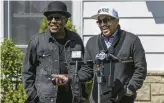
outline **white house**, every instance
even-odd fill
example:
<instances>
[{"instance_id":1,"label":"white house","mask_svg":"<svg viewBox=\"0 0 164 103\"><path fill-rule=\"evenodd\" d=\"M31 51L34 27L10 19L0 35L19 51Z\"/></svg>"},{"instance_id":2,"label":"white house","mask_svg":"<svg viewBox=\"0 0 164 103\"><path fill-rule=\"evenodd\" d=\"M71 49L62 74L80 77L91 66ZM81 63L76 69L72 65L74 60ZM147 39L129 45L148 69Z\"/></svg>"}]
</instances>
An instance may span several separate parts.
<instances>
[{"instance_id":1,"label":"white house","mask_svg":"<svg viewBox=\"0 0 164 103\"><path fill-rule=\"evenodd\" d=\"M81 23L81 33L85 44L90 37L94 35L97 35L100 31L97 25L95 20L90 19L90 17L96 13L98 9L99 8L103 5L104 6L112 7L116 9L118 11L120 19L120 24L122 29L129 31L139 36L146 52L146 57L148 64L148 70L160 70L164 71L164 46L162 46L164 43L164 1L137 1L133 0L133 2L129 0L102 0L88 1L88 0L82 2L81 11L79 10L81 14L82 18Z\"/></svg>"},{"instance_id":2,"label":"white house","mask_svg":"<svg viewBox=\"0 0 164 103\"><path fill-rule=\"evenodd\" d=\"M91 36L96 35L100 32L95 20L92 20L90 17L98 11L96 10L102 6L106 6L115 8L118 12L120 18L120 22L121 28L128 31L133 33L139 37L141 41L146 52L146 58L148 66L148 71L160 72L164 72L164 1L160 0L161 1L153 0L97 0L75 0L73 1L65 1L68 7L68 11L72 13L72 17L71 19L73 23L76 27L77 31L83 40L85 45L87 41ZM27 46L28 41L30 36L37 32L41 21L43 17L42 13L47 5L51 1L49 0L47 1L0 1L0 14L3 16L0 16L0 39L1 43L4 37L11 38L16 44L20 48L25 51ZM145 100L150 101L153 101L151 92L153 92L152 88L153 84L149 84L151 85L147 87L150 88L150 96ZM164 90L159 90L161 95L162 95L164 99ZM164 84L164 78L161 83ZM164 75L163 73L159 75ZM161 99L156 100L162 100ZM150 102L145 102L148 103Z\"/></svg>"},{"instance_id":3,"label":"white house","mask_svg":"<svg viewBox=\"0 0 164 103\"><path fill-rule=\"evenodd\" d=\"M122 29L129 31L139 36L146 52L146 57L148 64L148 70L153 70L164 71L164 45L164 30L164 1L159 1L153 0L155 1L133 0L86 0L81 1L75 0L73 1L64 1L68 4L68 9L72 14L72 19L73 23L78 31L78 32L84 41L84 45L91 36L96 35L100 32L95 20L89 18L96 13L98 8L102 6L114 7L118 11L120 19L120 24ZM0 1L0 7L1 7L0 11L2 16L0 18L1 23L0 24L0 29L1 33L0 38L1 42L4 37L12 38L15 43L16 43L18 47L25 49L27 46L28 41L30 36L34 34L38 30L41 20L43 16L42 13L47 5L50 1L51 0L47 1Z\"/></svg>"}]
</instances>

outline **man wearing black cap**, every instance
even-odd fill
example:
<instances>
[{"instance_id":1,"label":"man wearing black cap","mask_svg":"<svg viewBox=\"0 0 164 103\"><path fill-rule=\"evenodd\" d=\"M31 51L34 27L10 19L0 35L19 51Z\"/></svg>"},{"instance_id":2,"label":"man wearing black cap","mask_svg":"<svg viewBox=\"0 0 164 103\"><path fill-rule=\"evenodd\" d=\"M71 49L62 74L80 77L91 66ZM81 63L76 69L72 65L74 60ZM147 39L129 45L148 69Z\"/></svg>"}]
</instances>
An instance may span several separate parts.
<instances>
[{"instance_id":1,"label":"man wearing black cap","mask_svg":"<svg viewBox=\"0 0 164 103\"><path fill-rule=\"evenodd\" d=\"M73 85L71 85L75 82L73 78L73 77L75 70L75 65L68 62L72 62L71 55L72 51L81 51L83 56L84 52L84 48L83 43L79 35L74 32L68 30L64 27L66 24L69 17L71 17L71 13L67 12L67 7L63 2L59 1L54 1L49 4L47 9L48 10L43 13L46 17L48 22L47 21L48 28L44 31L42 33L38 33L30 40L24 60L23 65L22 76L25 89L27 93L28 97L25 103L30 103L31 101L34 103L72 103L72 97L77 97L80 101L81 95L81 89L82 87L84 90L83 85L81 85L75 89ZM78 80L84 82L92 78L92 73L91 69L87 68L82 68L78 70Z\"/></svg>"},{"instance_id":2,"label":"man wearing black cap","mask_svg":"<svg viewBox=\"0 0 164 103\"><path fill-rule=\"evenodd\" d=\"M101 33L95 36L91 37L88 41L86 45L86 49L85 53L84 60L89 60L98 61L95 66L94 64L94 69L96 72L100 68L100 73L95 72L94 75L93 83L93 87L90 100L90 103L134 103L134 101L136 97L136 91L141 88L144 80L145 80L147 72L147 65L145 57L145 52L140 40L137 36L132 33L122 30L119 24L119 19L118 12L113 8L105 7L101 7L103 8L98 9L96 14L91 17L93 19L97 20L97 24L101 31ZM98 95L98 87L100 87L100 95ZM104 64L99 64L100 62ZM99 83L100 85L97 84Z\"/></svg>"}]
</instances>

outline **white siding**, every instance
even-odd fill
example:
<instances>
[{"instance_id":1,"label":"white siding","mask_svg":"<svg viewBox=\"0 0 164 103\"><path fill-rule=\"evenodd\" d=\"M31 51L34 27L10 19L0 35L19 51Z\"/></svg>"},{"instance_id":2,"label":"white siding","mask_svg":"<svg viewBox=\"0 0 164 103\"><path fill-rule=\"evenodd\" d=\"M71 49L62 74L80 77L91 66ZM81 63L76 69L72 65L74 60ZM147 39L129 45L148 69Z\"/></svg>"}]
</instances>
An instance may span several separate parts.
<instances>
[{"instance_id":1,"label":"white siding","mask_svg":"<svg viewBox=\"0 0 164 103\"><path fill-rule=\"evenodd\" d=\"M146 54L146 57L148 70L160 71L164 71L164 54Z\"/></svg>"},{"instance_id":2,"label":"white siding","mask_svg":"<svg viewBox=\"0 0 164 103\"><path fill-rule=\"evenodd\" d=\"M105 7L112 7L116 9L118 12L119 10L119 16L122 17L154 17L154 14L156 14L155 17L164 17L164 13L160 13L159 10L163 9L160 7L164 6L163 2L162 1L156 2L146 1L148 2L84 2L84 6L83 6L84 8L83 17L89 17L95 14L100 7L102 7L102 5ZM153 14L151 11L153 5ZM159 6L154 6L157 5ZM152 7L149 7L150 6Z\"/></svg>"},{"instance_id":3,"label":"white siding","mask_svg":"<svg viewBox=\"0 0 164 103\"><path fill-rule=\"evenodd\" d=\"M161 24L157 24L154 19L155 18L144 19L137 19L139 18L135 19L132 18L128 19L120 19L120 22L121 28L130 32L141 35L159 35L159 34L164 36L164 24ZM96 34L100 33L100 31L96 23L96 20L90 19L84 19L84 27L83 34L86 35L98 35ZM163 23L164 23L164 18L156 18L159 21L163 21Z\"/></svg>"},{"instance_id":4,"label":"white siding","mask_svg":"<svg viewBox=\"0 0 164 103\"><path fill-rule=\"evenodd\" d=\"M3 6L3 1L0 1L0 45L3 40L4 36L4 29L3 31L4 28L3 26L4 24L3 20L4 22L3 18L4 20L3 15L3 9L4 11Z\"/></svg>"},{"instance_id":5,"label":"white siding","mask_svg":"<svg viewBox=\"0 0 164 103\"><path fill-rule=\"evenodd\" d=\"M122 29L126 30L135 34L138 35L141 41L146 52L146 58L148 65L148 70L163 70L164 72L164 45L164 34L164 1L148 1L134 2L124 1L126 2L118 1L111 1L113 2L103 1L104 2L97 1L93 2L85 1L83 3L83 31L82 31L84 43L85 46L87 42L90 37L94 35L96 35L101 32L100 31L97 25L95 20L90 19L90 17L96 13L99 8L103 5L105 7L114 7L118 12L120 19L120 24Z\"/></svg>"},{"instance_id":6,"label":"white siding","mask_svg":"<svg viewBox=\"0 0 164 103\"><path fill-rule=\"evenodd\" d=\"M74 24L78 34L82 37L82 24L81 26L82 22L82 18L83 19L81 10L82 6L82 1L76 1L74 0L72 3L72 20L73 26Z\"/></svg>"},{"instance_id":7,"label":"white siding","mask_svg":"<svg viewBox=\"0 0 164 103\"><path fill-rule=\"evenodd\" d=\"M120 19L120 24L122 28L123 29L136 34L147 35L159 35L159 34L164 36L164 18L154 18L156 19L152 18L145 19L139 18L135 19ZM159 21L163 22L163 24L157 23L157 21Z\"/></svg>"}]
</instances>

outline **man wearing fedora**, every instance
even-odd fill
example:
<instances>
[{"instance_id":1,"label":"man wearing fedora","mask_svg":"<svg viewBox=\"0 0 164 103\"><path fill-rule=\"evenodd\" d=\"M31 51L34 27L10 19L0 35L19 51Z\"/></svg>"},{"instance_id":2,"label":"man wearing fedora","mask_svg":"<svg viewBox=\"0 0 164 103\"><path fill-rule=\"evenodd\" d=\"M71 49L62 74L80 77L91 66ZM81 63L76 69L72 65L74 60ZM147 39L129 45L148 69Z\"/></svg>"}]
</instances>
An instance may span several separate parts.
<instances>
[{"instance_id":1,"label":"man wearing fedora","mask_svg":"<svg viewBox=\"0 0 164 103\"><path fill-rule=\"evenodd\" d=\"M27 93L28 99L24 102L27 103L31 103L31 101L34 103L72 103L73 100L74 102L75 103L80 103L78 102L85 99L83 98L82 100L82 98L84 91L84 86L82 83L79 85L72 85L76 82L73 77L74 77L75 69L75 64L71 64L70 62L72 62L71 53L74 51L81 51L83 56L84 54L84 48L83 43L80 37L77 33L70 31L64 27L66 25L68 18L72 16L71 15L68 11L67 13L67 8L66 4L60 1L52 1L48 6L47 11L44 12L45 17L46 15L48 28L44 31L33 36L29 43L24 59L22 72L22 76L24 87ZM80 68L77 73L78 74L78 78L76 78L76 80L84 82L91 79L92 77L92 69L85 67L86 68L82 68L78 67Z\"/></svg>"},{"instance_id":2,"label":"man wearing fedora","mask_svg":"<svg viewBox=\"0 0 164 103\"><path fill-rule=\"evenodd\" d=\"M99 27L101 31L101 33L97 35L90 38L87 43L84 58L84 60L89 60L103 62L103 65L97 64L98 62L93 66L94 70L95 71L100 67L102 66L104 67L100 69L100 74L95 73L94 71L93 88L91 92L90 103L99 103L98 101L99 99L101 103L134 103L134 101L136 97L136 91L141 88L144 80L145 80L147 72L147 63L145 57L145 52L143 47L138 36L134 35L134 34L121 29L121 27L119 24L119 18L118 13L115 9L106 7L102 7L96 12L98 13L94 15L90 18L97 20L97 24ZM102 98L98 99L98 82L102 83L101 84L100 93L101 97ZM101 76L101 82L97 76L97 75ZM100 58L103 57L105 58Z\"/></svg>"}]
</instances>

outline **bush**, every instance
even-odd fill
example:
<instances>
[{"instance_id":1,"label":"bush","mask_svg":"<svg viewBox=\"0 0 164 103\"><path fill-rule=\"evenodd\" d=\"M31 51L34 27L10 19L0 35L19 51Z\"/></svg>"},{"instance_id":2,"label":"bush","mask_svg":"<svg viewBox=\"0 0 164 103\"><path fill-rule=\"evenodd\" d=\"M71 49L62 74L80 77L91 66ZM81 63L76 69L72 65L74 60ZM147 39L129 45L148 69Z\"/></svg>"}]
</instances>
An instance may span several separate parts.
<instances>
[{"instance_id":1,"label":"bush","mask_svg":"<svg viewBox=\"0 0 164 103\"><path fill-rule=\"evenodd\" d=\"M26 96L21 79L21 69L22 65L23 53L21 50L16 47L12 41L8 39L4 39L4 41L1 46L1 102L4 103L23 103L26 98Z\"/></svg>"}]
</instances>

